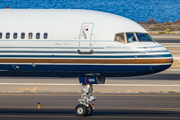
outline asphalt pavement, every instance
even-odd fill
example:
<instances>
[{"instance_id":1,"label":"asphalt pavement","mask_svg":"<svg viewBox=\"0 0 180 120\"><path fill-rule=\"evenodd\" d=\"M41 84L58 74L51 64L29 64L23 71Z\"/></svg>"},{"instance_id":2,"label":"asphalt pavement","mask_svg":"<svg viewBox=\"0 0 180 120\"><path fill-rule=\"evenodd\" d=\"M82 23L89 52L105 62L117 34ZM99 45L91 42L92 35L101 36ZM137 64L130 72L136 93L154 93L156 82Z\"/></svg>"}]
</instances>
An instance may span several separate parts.
<instances>
[{"instance_id":1,"label":"asphalt pavement","mask_svg":"<svg viewBox=\"0 0 180 120\"><path fill-rule=\"evenodd\" d=\"M80 119L115 119L140 120L140 119L144 120L148 119L149 120L155 119L160 120L167 120L180 119L180 94L176 93L132 93L118 93L114 94L106 93L97 93L93 94L98 99L94 102L95 108L93 114L89 117L77 117L74 112L74 108L78 103L78 98L80 98L80 93L20 93L16 94L4 93L0 93L0 120L7 120L5 119L12 120L16 119L19 120L46 120L67 119L65 120L71 119L75 119L73 120ZM40 105L40 108L37 107L39 101Z\"/></svg>"},{"instance_id":2,"label":"asphalt pavement","mask_svg":"<svg viewBox=\"0 0 180 120\"><path fill-rule=\"evenodd\" d=\"M154 38L154 40L160 43L180 43L180 38Z\"/></svg>"}]
</instances>

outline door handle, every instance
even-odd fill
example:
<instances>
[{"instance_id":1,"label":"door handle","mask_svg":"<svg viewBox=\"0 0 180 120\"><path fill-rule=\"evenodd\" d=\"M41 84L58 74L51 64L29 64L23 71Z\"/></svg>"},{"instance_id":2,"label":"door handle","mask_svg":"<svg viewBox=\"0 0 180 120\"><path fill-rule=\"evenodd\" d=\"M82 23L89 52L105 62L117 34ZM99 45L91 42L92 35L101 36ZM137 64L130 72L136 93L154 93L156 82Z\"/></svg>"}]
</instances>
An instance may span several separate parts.
<instances>
[{"instance_id":1,"label":"door handle","mask_svg":"<svg viewBox=\"0 0 180 120\"><path fill-rule=\"evenodd\" d=\"M82 52L79 50L76 51L80 54L93 54L93 50L92 50L89 52Z\"/></svg>"}]
</instances>

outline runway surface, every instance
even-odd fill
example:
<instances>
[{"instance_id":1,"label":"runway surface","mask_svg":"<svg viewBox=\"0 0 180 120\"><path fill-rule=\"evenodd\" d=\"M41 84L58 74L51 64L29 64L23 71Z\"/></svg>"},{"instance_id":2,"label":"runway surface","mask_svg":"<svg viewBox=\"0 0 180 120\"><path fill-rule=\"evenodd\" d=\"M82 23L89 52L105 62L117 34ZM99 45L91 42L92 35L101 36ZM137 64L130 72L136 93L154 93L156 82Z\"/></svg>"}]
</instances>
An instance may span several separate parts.
<instances>
[{"instance_id":1,"label":"runway surface","mask_svg":"<svg viewBox=\"0 0 180 120\"><path fill-rule=\"evenodd\" d=\"M94 113L89 117L77 117L74 112L74 108L78 103L78 98L80 98L80 93L23 93L14 94L0 93L0 120L15 120L13 119L21 120L25 120L23 119L30 120L42 120L73 119L115 119L140 120L140 119L144 120L148 119L149 120L155 119L162 120L167 120L180 119L180 94L176 93L167 94L163 93L159 94L155 93L142 93L126 94L121 93L113 94L101 93L97 93L93 94L98 99L94 102L95 106ZM38 102L40 102L41 107L39 110L37 107Z\"/></svg>"},{"instance_id":2,"label":"runway surface","mask_svg":"<svg viewBox=\"0 0 180 120\"><path fill-rule=\"evenodd\" d=\"M155 41L161 43L180 43L180 38L154 38Z\"/></svg>"},{"instance_id":3,"label":"runway surface","mask_svg":"<svg viewBox=\"0 0 180 120\"><path fill-rule=\"evenodd\" d=\"M163 43L180 43L180 39L178 40L156 40L156 42Z\"/></svg>"}]
</instances>

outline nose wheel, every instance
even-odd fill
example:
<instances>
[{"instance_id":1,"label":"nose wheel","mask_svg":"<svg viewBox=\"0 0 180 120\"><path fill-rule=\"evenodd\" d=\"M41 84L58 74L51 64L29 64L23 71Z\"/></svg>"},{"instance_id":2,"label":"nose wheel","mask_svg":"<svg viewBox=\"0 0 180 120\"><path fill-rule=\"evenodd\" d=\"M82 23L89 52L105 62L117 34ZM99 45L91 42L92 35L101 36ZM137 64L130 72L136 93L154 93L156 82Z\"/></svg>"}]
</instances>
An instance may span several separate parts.
<instances>
[{"instance_id":1,"label":"nose wheel","mask_svg":"<svg viewBox=\"0 0 180 120\"><path fill-rule=\"evenodd\" d=\"M85 116L87 113L87 107L86 106L82 104L78 104L75 109L75 112L77 116Z\"/></svg>"},{"instance_id":2,"label":"nose wheel","mask_svg":"<svg viewBox=\"0 0 180 120\"><path fill-rule=\"evenodd\" d=\"M80 103L80 104L77 105L75 109L75 112L77 116L89 116L93 113L93 109L91 105L89 103L96 100L96 97L92 96L90 93L92 93L93 89L92 84L83 85L85 84L82 85L82 90L81 99L78 99Z\"/></svg>"},{"instance_id":3,"label":"nose wheel","mask_svg":"<svg viewBox=\"0 0 180 120\"><path fill-rule=\"evenodd\" d=\"M77 116L91 116L92 112L93 114L93 109L91 105L88 106L88 107L82 104L78 104L75 109L75 112Z\"/></svg>"},{"instance_id":4,"label":"nose wheel","mask_svg":"<svg viewBox=\"0 0 180 120\"><path fill-rule=\"evenodd\" d=\"M88 108L87 106L87 114L85 115L90 116L91 116L92 112L93 114L93 109L91 105L90 104Z\"/></svg>"}]
</instances>

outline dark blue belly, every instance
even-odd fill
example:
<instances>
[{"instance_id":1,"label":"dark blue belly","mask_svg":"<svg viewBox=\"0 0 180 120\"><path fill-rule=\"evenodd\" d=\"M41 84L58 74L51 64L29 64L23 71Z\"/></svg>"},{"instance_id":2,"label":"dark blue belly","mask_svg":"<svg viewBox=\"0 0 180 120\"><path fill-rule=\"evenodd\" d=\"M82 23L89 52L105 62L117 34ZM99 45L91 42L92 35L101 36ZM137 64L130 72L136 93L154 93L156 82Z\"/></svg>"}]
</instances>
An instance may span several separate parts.
<instances>
[{"instance_id":1,"label":"dark blue belly","mask_svg":"<svg viewBox=\"0 0 180 120\"><path fill-rule=\"evenodd\" d=\"M14 64L16 65L8 64L1 64L0 67L0 76L20 76L39 77L76 77L85 76L85 74L90 73L99 73L103 76L108 77L119 77L132 76L136 76L150 74L164 70L170 67L172 65L161 65L157 66L152 64L150 69L149 65L56 65L49 65L41 64L33 66L34 65L20 64ZM153 72L152 69L151 70L152 67L153 69Z\"/></svg>"}]
</instances>

